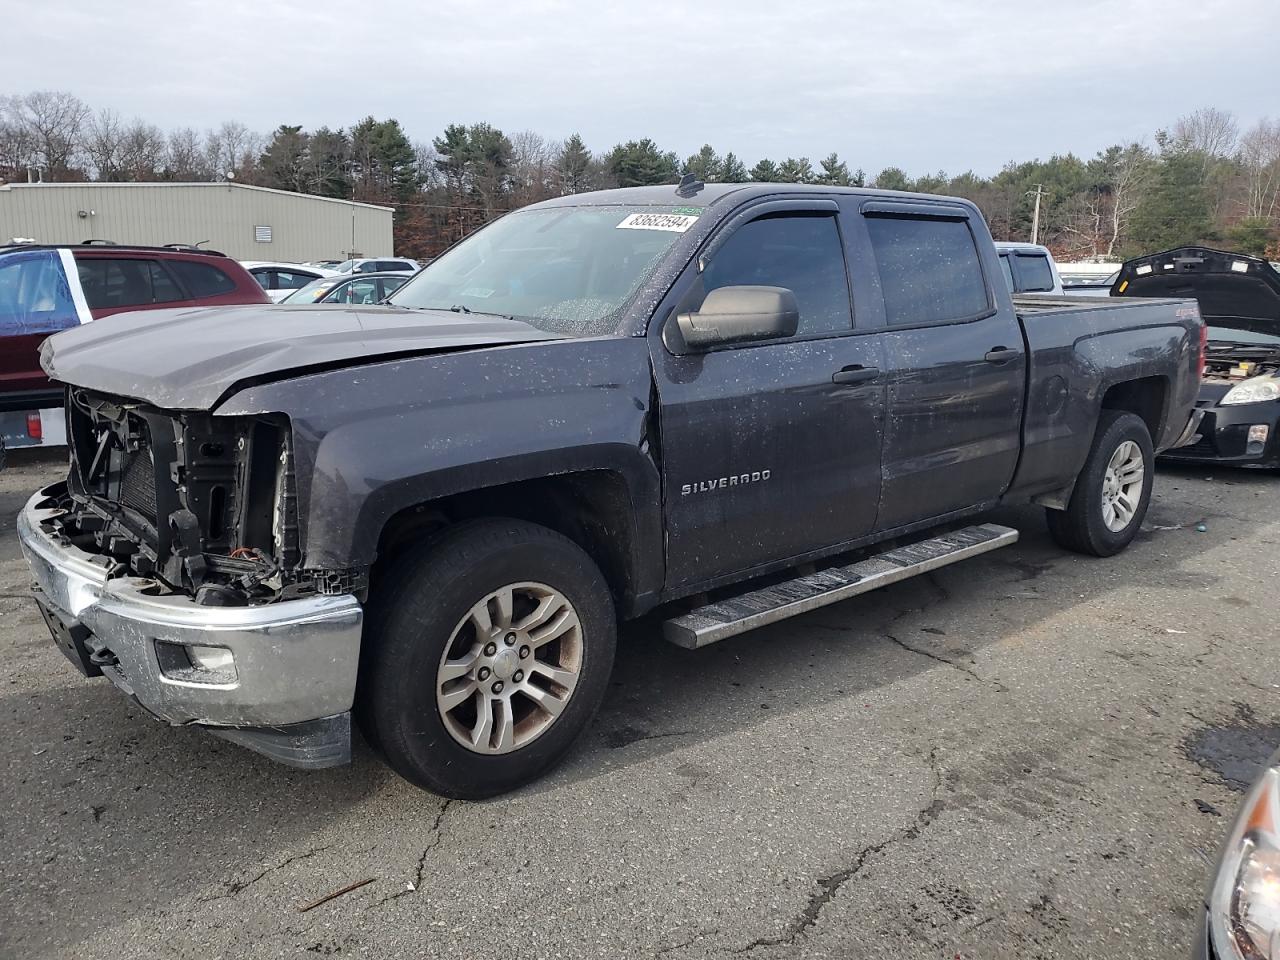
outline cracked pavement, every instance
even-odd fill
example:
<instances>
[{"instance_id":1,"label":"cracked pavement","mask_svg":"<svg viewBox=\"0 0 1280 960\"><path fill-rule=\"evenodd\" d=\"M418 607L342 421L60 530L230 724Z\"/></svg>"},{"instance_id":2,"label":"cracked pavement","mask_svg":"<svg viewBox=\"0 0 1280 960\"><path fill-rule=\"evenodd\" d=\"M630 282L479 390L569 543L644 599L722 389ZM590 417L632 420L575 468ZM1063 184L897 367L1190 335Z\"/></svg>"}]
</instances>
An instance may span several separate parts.
<instances>
[{"instance_id":1,"label":"cracked pavement","mask_svg":"<svg viewBox=\"0 0 1280 960\"><path fill-rule=\"evenodd\" d=\"M25 592L26 574L13 537L13 516L30 490L60 473L57 460L24 458L0 476L0 653L0 958L224 957L661 958L1187 956L1209 864L1249 775L1280 735L1280 666L1275 655L1280 476L1162 467L1146 529L1128 553L1106 561L1071 556L1051 545L1038 509L1006 509L990 516L1023 531L1018 545L696 652L665 645L652 621L627 628L605 709L567 762L542 782L493 802L447 802L402 783L361 746L353 766L314 774L287 769L198 731L158 725L102 681L82 681L55 650ZM299 907L368 877L374 881L301 914Z\"/></svg>"}]
</instances>

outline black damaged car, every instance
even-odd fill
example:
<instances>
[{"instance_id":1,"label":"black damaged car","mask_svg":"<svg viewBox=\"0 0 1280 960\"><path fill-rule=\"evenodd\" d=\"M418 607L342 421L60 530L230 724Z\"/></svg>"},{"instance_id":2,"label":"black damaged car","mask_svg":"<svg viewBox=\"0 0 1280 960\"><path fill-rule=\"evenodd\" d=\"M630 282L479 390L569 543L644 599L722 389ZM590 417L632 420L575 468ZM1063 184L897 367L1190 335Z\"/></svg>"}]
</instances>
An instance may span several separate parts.
<instances>
[{"instance_id":1,"label":"black damaged car","mask_svg":"<svg viewBox=\"0 0 1280 960\"><path fill-rule=\"evenodd\" d=\"M1280 308L1280 274L1272 264L1259 258L1199 247L1184 247L1125 262L1110 293L1114 297L1195 297L1206 322L1207 349L1197 407L1204 412L1194 443L1163 452L1164 461L1209 462L1246 467L1280 468Z\"/></svg>"}]
</instances>

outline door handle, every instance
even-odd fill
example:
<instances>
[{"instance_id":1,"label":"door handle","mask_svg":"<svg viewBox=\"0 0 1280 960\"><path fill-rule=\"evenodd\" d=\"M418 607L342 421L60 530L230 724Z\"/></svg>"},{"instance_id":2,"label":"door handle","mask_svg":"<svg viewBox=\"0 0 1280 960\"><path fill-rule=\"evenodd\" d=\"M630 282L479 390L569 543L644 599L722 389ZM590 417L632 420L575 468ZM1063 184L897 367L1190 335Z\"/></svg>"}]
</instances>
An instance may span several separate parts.
<instances>
[{"instance_id":1,"label":"door handle","mask_svg":"<svg viewBox=\"0 0 1280 960\"><path fill-rule=\"evenodd\" d=\"M1018 356L1019 352L1002 346L997 346L988 351L984 356L985 361L996 364L1002 364Z\"/></svg>"},{"instance_id":2,"label":"door handle","mask_svg":"<svg viewBox=\"0 0 1280 960\"><path fill-rule=\"evenodd\" d=\"M843 368L833 374L831 379L833 383L842 384L848 384L864 382L876 379L880 374L880 370L875 367L866 367L859 365L851 365Z\"/></svg>"}]
</instances>

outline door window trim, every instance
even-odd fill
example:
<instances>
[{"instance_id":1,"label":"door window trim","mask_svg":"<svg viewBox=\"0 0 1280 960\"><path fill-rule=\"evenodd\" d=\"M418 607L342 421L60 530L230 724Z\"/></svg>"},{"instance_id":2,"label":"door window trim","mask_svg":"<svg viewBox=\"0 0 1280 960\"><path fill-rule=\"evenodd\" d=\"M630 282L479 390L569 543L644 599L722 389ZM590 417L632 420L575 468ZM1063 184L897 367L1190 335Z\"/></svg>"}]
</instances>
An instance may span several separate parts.
<instances>
[{"instance_id":1,"label":"door window trim","mask_svg":"<svg viewBox=\"0 0 1280 960\"><path fill-rule=\"evenodd\" d=\"M971 241L982 278L988 306L986 310L967 316L902 324L891 323L886 309L884 330L887 332L972 323L990 318L999 312L999 304L992 287L991 278L973 227L971 213L967 208L954 204L919 201L890 201L873 199L863 203L859 209L865 220L878 219L915 220L938 220L963 223ZM883 299L885 281L877 258L875 265L880 281L880 294ZM873 258L876 246L868 226L868 240Z\"/></svg>"},{"instance_id":2,"label":"door window trim","mask_svg":"<svg viewBox=\"0 0 1280 960\"><path fill-rule=\"evenodd\" d=\"M804 200L766 200L748 205L745 209L729 216L707 239L673 285L672 292L685 285L662 323L660 339L668 353L674 356L689 357L734 350L776 346L879 332L875 330L858 330L851 272L849 267L845 232L841 223L839 206L834 200L816 198ZM771 215L828 217L834 222L846 284L850 323L848 329L822 331L772 339L720 345L696 351L672 350L673 344L682 345L675 318L682 304L714 255L733 234L746 225Z\"/></svg>"}]
</instances>

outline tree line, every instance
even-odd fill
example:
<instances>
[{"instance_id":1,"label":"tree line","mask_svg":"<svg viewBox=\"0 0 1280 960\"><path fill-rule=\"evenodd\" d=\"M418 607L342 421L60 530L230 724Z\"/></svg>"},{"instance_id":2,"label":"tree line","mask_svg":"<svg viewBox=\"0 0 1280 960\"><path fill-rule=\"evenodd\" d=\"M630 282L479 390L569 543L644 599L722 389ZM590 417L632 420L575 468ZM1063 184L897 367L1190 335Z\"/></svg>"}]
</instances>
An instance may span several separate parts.
<instances>
[{"instance_id":1,"label":"tree line","mask_svg":"<svg viewBox=\"0 0 1280 960\"><path fill-rule=\"evenodd\" d=\"M1203 243L1280 260L1280 122L1264 119L1243 131L1231 113L1213 108L1199 109L1152 133L1150 142L1117 143L1088 159L1069 153L1044 160L1012 161L993 176L939 172L913 176L895 166L870 175L833 153L815 163L807 157L764 158L751 165L731 151L722 154L709 143L685 158L645 137L601 151L591 150L578 133L558 141L529 130L509 134L487 123L451 124L429 142L411 140L397 120L368 117L348 127L312 129L283 124L264 136L233 120L207 130L185 127L166 131L140 118L128 119L109 109L96 110L69 92L39 91L0 98L0 179L10 181L208 181L222 179L311 194L393 205L397 253L429 257L501 213L545 198L611 187L672 183L687 172L706 182L760 181L876 187L966 197L980 206L997 239L1030 240L1035 195L1040 195L1040 238L1063 259L1117 259L1188 243Z\"/></svg>"}]
</instances>

